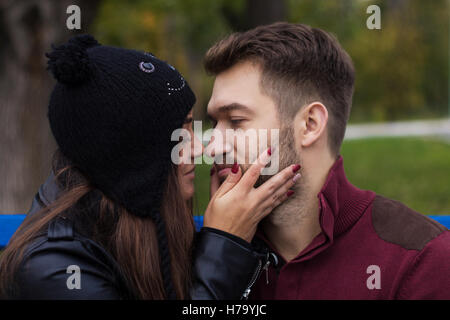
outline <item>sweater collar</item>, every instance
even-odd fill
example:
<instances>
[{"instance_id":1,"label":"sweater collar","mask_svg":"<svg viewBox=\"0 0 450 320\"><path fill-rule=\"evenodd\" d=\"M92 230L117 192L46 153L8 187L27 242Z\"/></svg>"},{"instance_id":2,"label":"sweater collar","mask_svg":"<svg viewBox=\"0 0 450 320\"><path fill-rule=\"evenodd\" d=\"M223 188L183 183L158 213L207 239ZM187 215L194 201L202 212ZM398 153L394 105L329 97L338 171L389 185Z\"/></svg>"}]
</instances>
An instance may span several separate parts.
<instances>
[{"instance_id":1,"label":"sweater collar","mask_svg":"<svg viewBox=\"0 0 450 320\"><path fill-rule=\"evenodd\" d=\"M345 174L342 155L340 155L330 170L326 180L321 190L317 196L319 200L320 216L320 223L322 230L331 241L336 237L343 233L353 226L362 215L373 200L375 193L371 191L363 190L357 188L348 181Z\"/></svg>"}]
</instances>

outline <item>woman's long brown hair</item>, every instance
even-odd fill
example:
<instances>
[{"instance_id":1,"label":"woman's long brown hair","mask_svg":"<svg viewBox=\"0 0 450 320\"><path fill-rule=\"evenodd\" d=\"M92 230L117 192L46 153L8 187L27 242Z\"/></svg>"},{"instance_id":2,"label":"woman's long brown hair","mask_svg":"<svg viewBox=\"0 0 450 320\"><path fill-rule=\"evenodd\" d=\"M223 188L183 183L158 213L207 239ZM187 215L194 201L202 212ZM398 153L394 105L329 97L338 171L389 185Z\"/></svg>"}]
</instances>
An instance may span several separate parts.
<instances>
[{"instance_id":1,"label":"woman's long brown hair","mask_svg":"<svg viewBox=\"0 0 450 320\"><path fill-rule=\"evenodd\" d=\"M115 258L133 296L139 299L166 299L161 269L155 223L149 218L141 218L131 214L100 193L99 210L95 223L95 231L92 239L102 246ZM51 220L73 209L84 199L89 198L89 194L100 191L93 188L78 170L70 164L66 158L57 152L54 158L53 166L56 178L65 188L56 201L34 214L27 217L15 233L0 257L0 297L8 298L17 294L13 277L21 264L26 247L36 238L45 233L48 225ZM171 259L171 269L174 288L178 299L185 299L189 297L188 292L191 276L191 249L195 230L192 215L192 207L182 199L177 176L177 167L172 165L169 172L161 206L161 213L166 225L166 231ZM77 210L78 217L84 219L79 214L89 214L90 210Z\"/></svg>"}]
</instances>

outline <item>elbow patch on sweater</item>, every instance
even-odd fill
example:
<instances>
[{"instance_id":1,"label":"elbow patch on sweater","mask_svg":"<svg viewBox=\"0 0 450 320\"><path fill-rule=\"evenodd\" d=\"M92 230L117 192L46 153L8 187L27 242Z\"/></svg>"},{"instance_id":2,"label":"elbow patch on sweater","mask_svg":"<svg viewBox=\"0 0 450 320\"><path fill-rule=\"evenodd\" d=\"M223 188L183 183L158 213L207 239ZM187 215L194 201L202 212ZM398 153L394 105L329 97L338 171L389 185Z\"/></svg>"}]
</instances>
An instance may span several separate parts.
<instances>
[{"instance_id":1,"label":"elbow patch on sweater","mask_svg":"<svg viewBox=\"0 0 450 320\"><path fill-rule=\"evenodd\" d=\"M448 229L432 219L409 208L400 202L377 195L374 200L372 210L372 224L378 236L385 241L398 245L408 250L422 250L427 243Z\"/></svg>"}]
</instances>

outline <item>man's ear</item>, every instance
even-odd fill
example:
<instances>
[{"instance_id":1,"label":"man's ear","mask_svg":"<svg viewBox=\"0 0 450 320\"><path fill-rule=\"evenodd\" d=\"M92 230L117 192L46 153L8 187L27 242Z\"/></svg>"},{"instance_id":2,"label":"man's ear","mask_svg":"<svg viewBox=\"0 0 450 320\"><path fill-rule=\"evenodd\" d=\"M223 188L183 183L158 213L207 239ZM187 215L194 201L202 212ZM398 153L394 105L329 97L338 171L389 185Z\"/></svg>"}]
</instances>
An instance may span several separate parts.
<instances>
[{"instance_id":1,"label":"man's ear","mask_svg":"<svg viewBox=\"0 0 450 320\"><path fill-rule=\"evenodd\" d=\"M320 102L313 102L303 108L299 115L301 124L300 128L299 133L301 137L301 147L308 147L315 143L326 131L326 127L328 120L328 111L326 107Z\"/></svg>"}]
</instances>

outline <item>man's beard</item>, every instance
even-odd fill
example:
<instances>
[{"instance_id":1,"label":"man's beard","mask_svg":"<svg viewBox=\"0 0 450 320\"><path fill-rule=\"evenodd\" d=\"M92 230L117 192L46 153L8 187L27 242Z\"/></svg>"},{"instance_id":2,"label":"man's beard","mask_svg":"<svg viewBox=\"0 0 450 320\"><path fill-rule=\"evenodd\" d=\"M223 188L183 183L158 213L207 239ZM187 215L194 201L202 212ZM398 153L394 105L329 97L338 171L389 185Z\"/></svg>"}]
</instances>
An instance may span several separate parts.
<instances>
[{"instance_id":1,"label":"man's beard","mask_svg":"<svg viewBox=\"0 0 450 320\"><path fill-rule=\"evenodd\" d=\"M303 172L302 175L290 189L294 190L294 194L274 209L265 219L268 219L275 224L281 224L292 223L302 218L305 209L302 204L305 203L304 198L306 197L305 190L307 182L307 178ZM293 125L288 127L282 127L280 130L280 134L279 145L277 146L279 154L279 172L286 168L296 164L302 164L301 157L297 150L295 142ZM261 185L272 177L271 175L261 175L255 185L256 188Z\"/></svg>"},{"instance_id":2,"label":"man's beard","mask_svg":"<svg viewBox=\"0 0 450 320\"><path fill-rule=\"evenodd\" d=\"M276 146L272 145L272 148L277 148L279 157L279 168L278 172L280 172L287 167L290 166L301 163L301 158L297 151L295 144L294 134L294 130L292 126L287 127L283 127L280 129L279 142ZM258 187L268 180L274 176L272 175L261 175L256 182L255 187ZM270 166L270 162L267 166Z\"/></svg>"}]
</instances>

